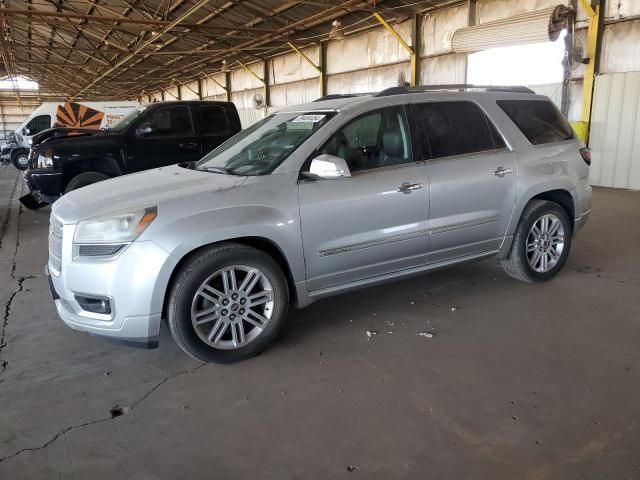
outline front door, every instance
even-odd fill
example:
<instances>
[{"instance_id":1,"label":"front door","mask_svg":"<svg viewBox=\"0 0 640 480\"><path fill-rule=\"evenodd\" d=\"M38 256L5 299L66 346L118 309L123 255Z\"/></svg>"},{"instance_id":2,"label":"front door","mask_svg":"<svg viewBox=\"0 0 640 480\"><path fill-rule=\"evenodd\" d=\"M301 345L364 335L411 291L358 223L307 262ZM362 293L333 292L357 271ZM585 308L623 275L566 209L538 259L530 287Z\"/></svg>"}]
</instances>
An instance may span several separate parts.
<instances>
[{"instance_id":1,"label":"front door","mask_svg":"<svg viewBox=\"0 0 640 480\"><path fill-rule=\"evenodd\" d=\"M129 133L130 137L127 148L127 168L129 172L139 171L189 161L198 160L202 155L200 138L195 132L190 109L187 105L171 105L154 109L144 115L133 131Z\"/></svg>"},{"instance_id":2,"label":"front door","mask_svg":"<svg viewBox=\"0 0 640 480\"><path fill-rule=\"evenodd\" d=\"M351 169L351 177L327 180L301 181L299 185L300 211L308 288L311 292L426 264L427 237L428 186L424 163L415 161L404 107L389 107L362 115L344 125L318 150L318 154L328 154L344 158Z\"/></svg>"},{"instance_id":3,"label":"front door","mask_svg":"<svg viewBox=\"0 0 640 480\"><path fill-rule=\"evenodd\" d=\"M488 117L476 103L469 101L424 102L413 105L417 117L422 121L424 150L431 151L426 166L430 187L430 202L429 221L430 231L428 263L434 263L498 250L503 241L513 209L517 188L517 174L514 154L507 147L502 137Z\"/></svg>"}]
</instances>

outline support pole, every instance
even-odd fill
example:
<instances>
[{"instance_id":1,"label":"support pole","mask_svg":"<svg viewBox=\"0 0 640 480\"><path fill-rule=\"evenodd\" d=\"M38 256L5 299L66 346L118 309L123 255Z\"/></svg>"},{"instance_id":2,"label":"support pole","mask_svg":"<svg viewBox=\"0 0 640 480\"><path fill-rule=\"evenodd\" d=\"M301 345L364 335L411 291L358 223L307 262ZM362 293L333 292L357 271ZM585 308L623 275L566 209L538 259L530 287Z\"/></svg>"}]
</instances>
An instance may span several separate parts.
<instances>
[{"instance_id":1,"label":"support pole","mask_svg":"<svg viewBox=\"0 0 640 480\"><path fill-rule=\"evenodd\" d=\"M410 59L411 59L411 85L416 86L420 84L421 74L420 76L421 60L421 39L422 19L422 15L418 14L414 14L412 21L412 51Z\"/></svg>"},{"instance_id":2,"label":"support pole","mask_svg":"<svg viewBox=\"0 0 640 480\"><path fill-rule=\"evenodd\" d=\"M600 10L603 2L599 1L594 8L585 0L580 0L581 5L587 14L589 22L588 24L587 43L585 54L585 58L589 60L584 69L583 86L583 95L582 104L581 121L589 123L590 121L593 96L594 78L596 73L597 59L597 46L598 34L600 26Z\"/></svg>"},{"instance_id":3,"label":"support pole","mask_svg":"<svg viewBox=\"0 0 640 480\"><path fill-rule=\"evenodd\" d=\"M226 70L225 75L225 81L226 101L231 102L232 100L232 95L231 72Z\"/></svg>"},{"instance_id":4,"label":"support pole","mask_svg":"<svg viewBox=\"0 0 640 480\"><path fill-rule=\"evenodd\" d=\"M319 96L322 97L327 94L327 72L326 74L327 66L327 43L321 41L319 45L319 67L320 71L319 82Z\"/></svg>"},{"instance_id":5,"label":"support pole","mask_svg":"<svg viewBox=\"0 0 640 480\"><path fill-rule=\"evenodd\" d=\"M270 95L269 82L270 84L269 75L269 64L268 60L263 60L263 74L264 96L264 107L265 113L270 105Z\"/></svg>"}]
</instances>

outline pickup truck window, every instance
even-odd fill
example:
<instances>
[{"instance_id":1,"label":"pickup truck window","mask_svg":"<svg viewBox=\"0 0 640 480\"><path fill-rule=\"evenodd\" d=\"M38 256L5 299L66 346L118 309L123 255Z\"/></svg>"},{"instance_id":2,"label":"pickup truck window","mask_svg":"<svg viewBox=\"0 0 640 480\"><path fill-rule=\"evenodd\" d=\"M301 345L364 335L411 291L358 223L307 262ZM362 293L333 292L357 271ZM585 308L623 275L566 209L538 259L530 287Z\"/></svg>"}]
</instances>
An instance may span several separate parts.
<instances>
[{"instance_id":1,"label":"pickup truck window","mask_svg":"<svg viewBox=\"0 0 640 480\"><path fill-rule=\"evenodd\" d=\"M206 134L211 133L215 134L228 132L228 122L225 110L223 107L215 105L206 105L204 106L200 106L198 110L200 122L201 131Z\"/></svg>"},{"instance_id":2,"label":"pickup truck window","mask_svg":"<svg viewBox=\"0 0 640 480\"><path fill-rule=\"evenodd\" d=\"M335 112L316 112L298 113L278 113L268 117L233 137L204 157L196 166L197 170L223 171L237 175L263 175L271 172L306 140L334 116Z\"/></svg>"},{"instance_id":3,"label":"pickup truck window","mask_svg":"<svg viewBox=\"0 0 640 480\"><path fill-rule=\"evenodd\" d=\"M193 127L189 110L189 107L183 105L179 106L172 106L160 108L152 112L151 119L151 123L154 134L170 135L192 133Z\"/></svg>"},{"instance_id":4,"label":"pickup truck window","mask_svg":"<svg viewBox=\"0 0 640 480\"><path fill-rule=\"evenodd\" d=\"M110 128L111 131L119 133L125 130L138 118L143 114L147 107L143 106L135 109Z\"/></svg>"}]
</instances>

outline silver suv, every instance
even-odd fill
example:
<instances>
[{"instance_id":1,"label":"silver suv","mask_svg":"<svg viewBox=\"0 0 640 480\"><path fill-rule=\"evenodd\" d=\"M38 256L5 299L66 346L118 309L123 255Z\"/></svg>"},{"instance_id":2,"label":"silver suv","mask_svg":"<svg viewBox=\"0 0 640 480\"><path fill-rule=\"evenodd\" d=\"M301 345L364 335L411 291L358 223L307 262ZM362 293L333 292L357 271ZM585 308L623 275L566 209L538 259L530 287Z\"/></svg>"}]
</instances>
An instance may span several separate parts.
<instances>
[{"instance_id":1,"label":"silver suv","mask_svg":"<svg viewBox=\"0 0 640 480\"><path fill-rule=\"evenodd\" d=\"M233 362L259 353L275 338L285 321L289 304L302 308L317 299L459 263L496 256L508 274L526 282L547 281L557 274L567 259L573 235L584 225L590 210L591 189L588 182L589 153L549 99L522 88L456 88L396 87L376 94L335 96L277 112L231 138L197 163L183 164L125 176L73 191L56 202L51 213L48 272L58 314L71 328L156 347L162 318L166 318L175 341L188 354L202 361Z\"/></svg>"}]
</instances>

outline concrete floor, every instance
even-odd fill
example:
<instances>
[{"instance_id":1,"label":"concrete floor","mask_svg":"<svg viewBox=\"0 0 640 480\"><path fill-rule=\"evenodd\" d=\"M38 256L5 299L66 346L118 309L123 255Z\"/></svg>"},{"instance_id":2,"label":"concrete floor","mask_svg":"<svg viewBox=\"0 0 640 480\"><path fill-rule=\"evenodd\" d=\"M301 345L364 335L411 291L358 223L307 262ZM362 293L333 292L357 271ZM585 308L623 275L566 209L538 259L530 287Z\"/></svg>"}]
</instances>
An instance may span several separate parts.
<instances>
[{"instance_id":1,"label":"concrete floor","mask_svg":"<svg viewBox=\"0 0 640 480\"><path fill-rule=\"evenodd\" d=\"M602 189L595 190L592 218L575 243L565 270L551 283L531 286L509 279L492 260L326 300L292 313L284 333L272 348L257 358L230 366L199 365L181 353L164 328L159 350L130 349L70 330L57 318L43 273L47 255L48 208L34 213L19 208L20 176L12 166L0 166L0 299L2 303L0 366L0 479L8 479L323 479L357 478L370 479L638 479L640 467L640 193ZM118 406L124 414L113 418L109 411ZM433 332L430 339L419 332Z\"/></svg>"}]
</instances>

